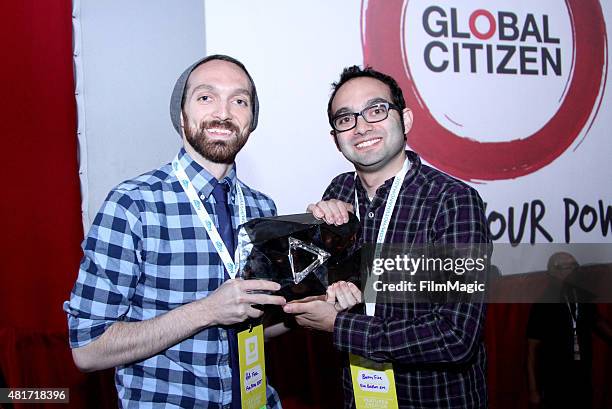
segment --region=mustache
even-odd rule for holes
[[[230,120],[226,121],[214,120],[209,121],[204,121],[200,124],[199,131],[202,132],[206,129],[211,128],[215,128],[227,130],[234,132],[235,134],[239,134],[240,131],[237,125]]]

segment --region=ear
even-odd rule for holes
[[[335,145],[339,152],[340,150],[340,148],[337,140],[336,131],[332,129],[330,132],[331,137],[335,144]]]
[[[182,131],[183,136],[185,136],[185,130],[184,132],[185,126],[185,121],[184,114],[183,110],[181,110],[180,121],[180,127]]]
[[[405,130],[405,134],[408,134],[412,126],[413,122],[413,115],[412,111],[408,108],[404,108],[403,112],[402,110],[402,114]]]

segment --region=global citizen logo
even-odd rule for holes
[[[433,40],[426,45],[424,51],[424,60],[427,67],[433,72],[442,72],[451,69],[458,74],[464,66],[472,73],[478,72],[481,66],[487,74],[555,75],[560,76],[562,71],[560,39],[550,35],[549,16],[545,14],[537,17],[530,12],[521,23],[517,14],[509,11],[500,11],[494,14],[484,9],[475,10],[467,17],[469,31],[460,31],[458,20],[462,17],[457,8],[451,7],[449,11],[439,6],[430,6],[425,9],[422,18],[423,30],[433,39],[450,39],[450,47],[445,41]],[[493,38],[501,42],[517,42],[524,45],[530,38],[539,44],[536,46],[507,44],[493,44],[486,42]],[[477,21],[484,21],[485,29],[479,28]]]
[[[577,146],[586,135],[597,114],[605,87],[607,71],[607,34],[601,6],[597,0],[551,0],[540,2],[518,2],[507,0],[451,0],[443,1],[421,0],[364,0],[362,4],[362,39],[365,63],[396,78],[403,90],[407,104],[414,112],[416,122],[408,136],[408,145],[434,166],[464,180],[494,180],[516,178],[533,172],[551,163],[573,144]]]

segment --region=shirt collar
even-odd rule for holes
[[[201,198],[206,199],[212,194],[212,191],[217,182],[215,177],[212,175],[189,155],[183,147],[179,150],[178,159],[184,169],[191,182]],[[234,199],[237,180],[235,162],[224,180],[230,184],[230,202]]]
[[[418,171],[421,166],[421,163],[419,155],[412,151],[407,150],[405,152],[409,162],[409,169],[401,186],[405,186],[414,176]],[[391,187],[393,182],[394,176],[385,181],[381,186],[377,189],[375,197],[383,197],[383,202],[386,197]],[[367,194],[365,189],[363,186],[359,177],[356,177],[356,186],[360,201],[367,198]]]

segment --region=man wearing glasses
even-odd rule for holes
[[[413,122],[412,112],[406,107],[402,92],[393,78],[369,68],[364,69],[354,66],[344,70],[338,82],[334,84],[328,107],[331,134],[339,151],[355,166],[355,172],[344,173],[333,179],[323,196],[323,200],[307,207],[315,216],[329,223],[341,224],[348,221],[348,211],[355,211],[361,222],[360,239],[362,243],[379,243],[405,245],[450,245],[464,243],[488,243],[489,239],[482,199],[473,188],[441,172],[422,164],[417,153],[405,150],[406,136]],[[359,357],[392,366],[391,379],[395,381],[395,396],[390,397],[391,407],[408,408],[482,408],[487,406],[486,381],[486,358],[482,335],[486,307],[479,303],[459,303],[439,304],[411,303],[399,305],[369,303],[367,299],[366,306],[360,305],[348,311],[337,311],[331,304],[321,300],[288,304],[283,307],[286,312],[294,314],[299,325],[333,333],[335,347],[350,354],[351,369],[345,366],[343,380],[345,408],[362,407],[364,399],[354,388],[358,371],[350,371],[358,367]],[[369,372],[375,380],[385,376]]]

